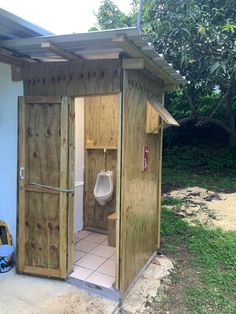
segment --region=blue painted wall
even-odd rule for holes
[[[1,63],[0,64],[0,219],[4,220],[8,225],[13,238],[14,246],[16,243],[16,218],[17,186],[17,120],[17,97],[23,95],[23,86],[22,82],[11,82],[11,66]]]

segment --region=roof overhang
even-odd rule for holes
[[[128,58],[143,58],[144,68],[163,81],[164,85],[172,87],[182,84],[186,84],[185,78],[169,64],[164,60],[163,56],[157,53],[152,46],[146,43],[141,37],[136,28],[125,28],[121,29],[109,30],[76,34],[44,36],[31,38],[4,40],[0,40],[0,47],[10,52],[16,58],[23,58],[25,63],[27,56],[30,61],[53,62],[58,61],[82,59],[82,60],[99,59],[116,59],[123,55]]]

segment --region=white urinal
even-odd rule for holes
[[[103,206],[109,202],[112,199],[114,186],[113,185],[113,172],[111,171],[101,171],[98,175],[96,181],[96,183],[94,189],[94,196],[97,202],[102,206]]]

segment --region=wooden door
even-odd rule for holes
[[[74,166],[74,105],[70,97],[19,97],[19,104],[18,171],[18,205],[17,268],[18,272],[61,278],[65,278],[72,269],[73,251],[73,230]]]

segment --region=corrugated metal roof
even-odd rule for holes
[[[27,21],[11,13],[0,8],[0,40],[8,39],[25,38],[33,37],[38,36],[52,35],[53,33],[50,32]]]
[[[103,31],[83,33],[64,35],[56,35],[30,38],[6,40],[0,40],[0,47],[14,51],[15,51],[23,55],[27,55],[32,58],[44,61],[50,61],[61,60],[59,56],[52,52],[41,48],[41,43],[47,41],[55,44],[61,48],[85,59],[106,58],[117,58],[121,53],[125,54],[124,50],[116,45],[113,41],[114,36],[123,35],[138,48],[142,51],[142,53],[157,65],[170,79],[173,83],[173,79],[178,84],[185,84],[186,80],[170,65],[165,61],[163,57],[156,52],[153,47],[147,44],[141,37],[137,29],[135,28],[122,28],[124,29],[107,30]]]

